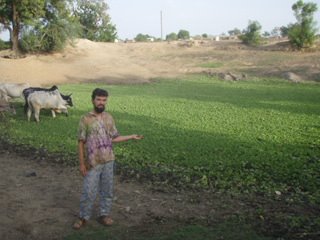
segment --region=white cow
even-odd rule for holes
[[[10,99],[8,98],[20,98],[24,99],[23,95],[22,93],[24,89],[29,87],[29,84],[27,83],[18,84],[16,83],[0,83],[0,90],[1,98],[7,101]]]
[[[2,100],[6,102],[8,102],[9,101],[9,97],[7,96],[6,92],[1,89],[0,90],[0,100]]]
[[[55,117],[55,112],[62,112],[67,114],[68,112],[67,108],[68,102],[64,100],[61,96],[60,92],[57,90],[54,91],[49,92],[43,91],[38,91],[34,92],[29,95],[27,100],[28,102],[28,108],[27,113],[28,121],[30,121],[31,115],[33,111],[34,113],[35,119],[38,123],[39,121],[39,117],[41,108],[42,109],[51,109],[53,117]]]

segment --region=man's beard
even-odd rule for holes
[[[105,110],[105,106],[94,106],[94,108],[95,112],[100,113],[101,113]]]

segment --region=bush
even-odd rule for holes
[[[146,42],[153,38],[154,39],[153,37],[148,35],[149,34],[143,34],[139,33],[135,38],[135,41],[138,42]]]
[[[62,50],[69,39],[77,35],[78,27],[76,24],[71,24],[65,20],[61,20],[55,19],[54,21],[50,22],[44,27],[38,24],[34,27],[28,28],[23,29],[21,38],[20,43],[21,49],[26,52],[46,52],[57,51]]]
[[[6,41],[4,41],[0,39],[0,50],[3,50],[10,49],[10,43]]]
[[[177,37],[179,38],[177,39],[189,39],[190,37],[190,33],[186,30],[180,30],[178,33]]]
[[[262,40],[260,32],[262,27],[258,21],[249,21],[249,24],[247,28],[244,32],[244,34],[240,36],[240,39],[246,44],[256,46],[261,44],[261,40]]]
[[[171,33],[167,35],[166,36],[166,40],[169,41],[173,41],[178,39],[178,38],[177,34],[173,32],[174,33]]]
[[[300,49],[306,47],[311,47],[316,39],[316,34],[317,30],[315,27],[315,23],[313,18],[313,14],[317,11],[317,5],[314,3],[305,3],[301,0],[300,0],[292,6],[292,10],[295,12],[295,16],[297,20],[297,23],[289,25],[288,30],[288,35],[291,45],[296,48]]]
[[[207,37],[208,39],[208,34],[204,33],[203,35],[202,33],[202,37],[206,39]]]

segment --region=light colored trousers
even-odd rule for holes
[[[83,189],[82,194],[80,200],[80,218],[88,220],[90,219],[92,210],[96,197],[98,190],[99,192],[99,216],[106,216],[110,214],[112,205],[113,193],[113,173],[114,161],[110,161],[104,164],[100,164],[89,170],[84,178],[83,185]]]

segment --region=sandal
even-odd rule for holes
[[[111,217],[106,216],[102,216],[98,218],[98,222],[105,226],[111,226],[113,223],[113,221]]]
[[[86,224],[86,220],[84,219],[79,218],[73,225],[73,229],[76,229],[77,230],[85,226]]]

